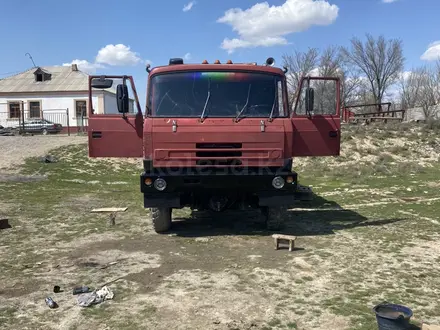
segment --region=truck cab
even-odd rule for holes
[[[185,64],[181,58],[172,58],[168,65],[151,68],[147,66],[148,78],[145,110],[141,109],[132,76],[89,76],[89,120],[88,125],[89,157],[134,157],[142,160],[144,169],[139,177],[140,191],[143,195],[144,207],[151,209],[153,228],[159,233],[169,230],[172,224],[172,209],[188,207],[199,210],[208,209],[215,212],[231,209],[259,208],[265,216],[268,230],[278,230],[282,228],[283,220],[282,211],[295,203],[303,194],[298,183],[298,174],[293,169],[292,163],[295,157],[319,156],[337,156],[340,152],[340,78],[326,77],[302,77],[294,106],[289,103],[286,70],[275,67],[273,58],[268,58],[264,64],[250,63],[235,64],[230,61],[222,64],[219,60],[213,63]],[[122,79],[122,83],[116,86],[117,114],[97,114],[92,107],[92,89],[111,89],[115,78]],[[127,81],[131,86],[136,107],[130,111]]]

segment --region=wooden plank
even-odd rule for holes
[[[390,120],[388,119],[393,120],[401,120],[404,118],[396,117],[368,117],[368,119],[375,119]]]
[[[91,211],[92,213],[105,212],[125,212],[128,208],[126,207],[124,208],[102,208],[94,209]]]
[[[276,239],[293,240],[297,239],[296,238],[296,236],[281,234],[273,234],[272,237]]]

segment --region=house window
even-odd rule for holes
[[[20,117],[20,103],[18,102],[12,102],[10,103],[9,104],[9,118],[19,119]]]
[[[42,82],[43,80],[43,74],[39,73],[40,74],[36,74],[36,81],[38,82]]]
[[[77,100],[76,102],[75,100],[76,118],[79,118],[86,117],[87,111],[87,102],[84,100]]]
[[[41,116],[41,102],[39,101],[30,101],[29,104],[30,118],[40,118]]]

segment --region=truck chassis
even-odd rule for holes
[[[221,212],[228,209],[243,210],[250,208],[260,208],[266,220],[267,230],[278,230],[282,228],[284,219],[282,210],[301,200],[309,200],[308,194],[298,189],[298,174],[291,170],[292,162],[288,161],[284,167],[280,168],[180,168],[175,169],[153,168],[150,162],[144,161],[144,171],[140,177],[141,192],[144,196],[144,208],[151,208],[154,228],[156,232],[164,232],[170,228],[173,208],[179,209],[187,207],[193,210],[209,210],[213,212]]]

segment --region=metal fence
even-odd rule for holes
[[[73,133],[82,134],[86,133],[88,124],[87,117],[83,116],[77,116],[70,113],[68,108],[62,109],[52,109],[28,108],[27,102],[19,101],[15,102],[0,103],[0,128],[12,129],[20,133],[58,133],[70,135]]]

